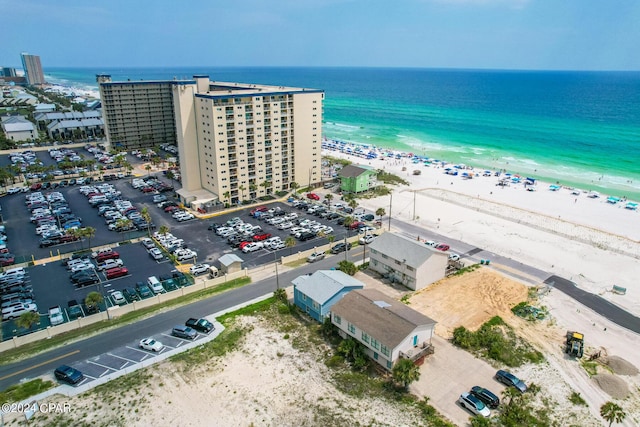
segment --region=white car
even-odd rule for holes
[[[139,346],[141,348],[148,351],[157,352],[161,352],[164,347],[164,346],[161,342],[156,340],[152,338],[145,338],[140,341]]]
[[[126,299],[121,291],[115,291],[110,294],[110,295],[113,302],[117,305],[126,304],[127,300]]]
[[[141,244],[147,249],[151,249],[155,247],[155,245],[152,239],[148,238],[144,238],[141,240]]]
[[[50,322],[52,326],[58,325],[64,322],[64,317],[61,309],[59,305],[54,307],[49,308],[49,316]]]
[[[456,261],[460,260],[460,256],[459,255],[454,253],[450,253],[449,256],[449,260]]]
[[[482,401],[475,396],[470,393],[466,392],[460,396],[458,401],[461,406],[466,409],[470,411],[472,414],[481,416],[486,418],[490,416],[490,411]]]
[[[432,247],[434,247],[438,244],[435,241],[429,240],[425,242],[425,245]]]
[[[377,236],[378,235],[368,234],[359,239],[359,243],[364,245],[365,244],[370,244]]]
[[[253,242],[243,247],[242,251],[245,253],[253,252],[258,250],[264,247],[263,243],[261,242]]]
[[[370,232],[375,230],[375,228],[370,226],[366,226],[358,229],[358,233],[361,234],[370,234]]]
[[[119,259],[109,259],[98,265],[97,268],[100,271],[104,271],[112,268],[121,267],[123,266],[123,262],[122,260],[118,258]]]
[[[271,250],[277,250],[282,249],[286,247],[285,243],[282,241],[278,241],[271,244],[270,247]]]
[[[197,253],[195,251],[188,249],[181,249],[177,251],[176,250],[175,255],[178,261],[183,261],[193,259],[197,257]]]
[[[204,263],[202,264],[197,264],[189,268],[190,273],[195,276],[203,274],[209,272],[210,266],[209,264]]]
[[[187,221],[190,220],[195,219],[195,216],[192,214],[187,212],[180,216],[176,218],[179,222]]]
[[[78,271],[94,269],[94,265],[92,263],[88,262],[86,263],[80,263],[76,264],[71,267],[71,273],[74,273]]]
[[[160,260],[164,258],[164,256],[161,250],[157,248],[153,248],[149,250],[149,255],[155,260]]]
[[[13,187],[8,190],[8,194],[16,194],[21,192],[21,189],[18,187]]]

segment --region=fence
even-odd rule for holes
[[[15,336],[11,339],[0,343],[0,352],[51,337],[96,323],[115,319],[127,313],[159,304],[200,291],[226,283],[227,281],[249,276],[247,269],[227,274],[213,279],[209,279],[198,281],[194,284],[186,287],[182,287],[173,291],[156,295],[150,298],[139,301],[135,301],[127,305],[110,307],[106,310],[86,317],[82,317],[60,325],[54,326],[50,326],[44,329],[22,336]]]

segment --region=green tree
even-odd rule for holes
[[[379,218],[380,220],[386,213],[386,212],[384,208],[378,208],[375,213]]]
[[[272,182],[268,180],[264,180],[260,185],[261,186],[264,188],[266,194],[270,194],[269,193],[268,189],[272,186]]]
[[[242,202],[244,199],[244,190],[247,188],[243,186],[242,184],[238,186],[238,189],[240,193],[240,201]]]
[[[481,416],[472,416],[474,417],[470,417],[470,423],[471,427],[490,427],[494,425],[490,418],[486,418]]]
[[[299,184],[295,182],[291,182],[290,185],[290,189],[294,190],[294,192],[299,188]]]
[[[88,246],[90,249],[91,245],[91,240],[94,236],[95,238],[96,230],[94,227],[84,227],[83,229],[82,227],[80,234],[80,238],[87,238],[88,242]]]
[[[346,260],[343,260],[338,263],[338,270],[339,270],[351,276],[352,276],[357,272],[357,268],[354,263]]]
[[[225,198],[226,202],[224,203],[229,204],[230,204],[230,199],[231,193],[229,191],[225,191],[227,192],[223,193],[223,197]]]
[[[331,199],[332,201],[334,197],[333,194],[329,194],[331,193],[324,195],[325,200],[327,200],[330,207],[331,203]]]
[[[289,236],[285,239],[284,244],[285,242],[285,247],[290,248],[290,255],[291,255],[293,248],[296,244],[296,240],[294,237],[290,236]]]
[[[40,319],[39,313],[29,311],[19,316],[15,323],[19,327],[30,330],[34,324],[38,323]]]
[[[350,199],[348,203],[348,206],[355,210],[357,207],[358,206],[358,202],[354,199]]]
[[[410,359],[402,358],[397,361],[392,370],[392,376],[394,381],[402,385],[405,390],[407,390],[410,384],[420,379],[420,371],[419,367],[414,364]]]
[[[147,227],[148,234],[150,237],[151,233],[151,215],[150,215],[147,207],[145,206],[141,211],[141,217],[144,219],[148,226]]]
[[[85,299],[85,303],[90,312],[92,308],[98,308],[99,304],[100,304],[104,301],[103,296],[99,293],[95,291],[89,293]]]
[[[145,169],[147,172],[148,176],[150,176],[150,172],[152,168],[153,167],[149,164],[147,164],[145,165]]]
[[[624,411],[619,405],[613,402],[609,401],[601,405],[600,411],[600,415],[609,423],[609,427],[614,423],[621,423],[625,419],[627,414]]]
[[[345,360],[349,361],[354,369],[359,370],[363,370],[367,367],[368,363],[368,359],[362,344],[358,342],[351,338],[344,339],[338,346],[337,352],[345,358]]]
[[[164,225],[160,226],[159,230],[158,230],[161,235],[165,236],[170,232],[170,228],[168,226]]]
[[[349,228],[355,221],[354,217],[350,216],[346,216],[344,220],[344,223],[343,223],[345,227]]]
[[[335,240],[336,236],[334,235],[328,235],[327,238],[330,244],[332,244]]]
[[[274,297],[275,299],[284,303],[288,303],[287,294],[285,289],[281,288],[280,288],[275,291],[274,292]]]

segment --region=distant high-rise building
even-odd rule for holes
[[[23,67],[27,81],[28,85],[41,85],[46,83],[45,81],[39,56],[33,55],[23,52],[21,56]]]
[[[16,77],[17,75],[16,70],[15,68],[7,67],[3,67],[1,68],[0,69],[0,76],[7,77]]]

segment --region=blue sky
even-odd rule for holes
[[[102,2],[81,0],[0,0],[4,41],[0,53],[0,65],[20,67],[20,52],[24,51],[41,56],[43,67],[101,66],[105,67],[148,66],[351,66],[516,69],[640,70],[640,0],[247,0],[107,0]]]

